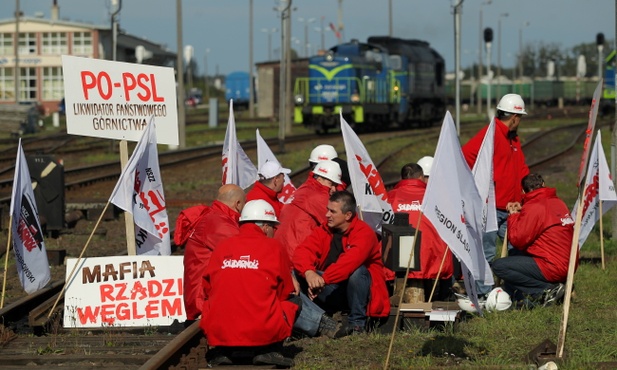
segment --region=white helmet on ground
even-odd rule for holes
[[[239,221],[242,222],[250,221],[257,222],[270,222],[279,223],[274,210],[272,206],[266,201],[262,199],[258,199],[247,202],[242,210]]]
[[[337,153],[335,149],[332,145],[322,144],[314,148],[310,153],[309,162],[313,163],[317,163],[324,160],[331,160],[338,157]]]
[[[471,313],[475,313],[477,312],[477,308],[469,298],[461,296],[457,298],[457,303],[461,309],[467,312]]]
[[[490,312],[497,311],[503,311],[508,309],[511,307],[512,303],[511,299],[508,293],[501,288],[495,288],[488,294],[485,305],[485,309]]]
[[[527,113],[525,110],[525,104],[521,96],[517,94],[507,94],[502,97],[497,106],[497,110],[501,110],[501,111],[510,113],[526,115]]]
[[[339,164],[333,161],[329,160],[324,161],[318,162],[313,171],[314,174],[325,178],[332,181],[336,184],[342,184],[342,172]]]
[[[430,174],[433,162],[433,157],[429,156],[425,156],[420,159],[417,163],[422,168],[424,176],[430,176]]]

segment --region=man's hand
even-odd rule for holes
[[[319,294],[325,285],[324,279],[318,274],[315,271],[309,270],[305,272],[305,278],[308,284],[308,295],[311,300]]]
[[[300,285],[296,278],[294,274],[292,274],[292,280],[294,288],[294,290],[293,294],[297,296],[298,295],[300,294],[301,290]]]
[[[509,202],[506,207],[506,211],[507,210],[509,214],[518,213],[521,209],[522,207],[520,203],[518,202]]]

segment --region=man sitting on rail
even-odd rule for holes
[[[390,304],[386,284],[380,244],[374,231],[363,221],[356,216],[356,200],[350,192],[338,191],[331,195],[328,202],[326,215],[327,221],[313,231],[296,249],[293,258],[293,264],[303,292],[312,300],[328,312],[334,312],[349,309],[348,324],[341,332],[339,336],[362,333],[366,330],[367,317],[379,318],[388,316],[390,312]]]

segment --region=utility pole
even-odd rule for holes
[[[492,78],[490,73],[491,71],[491,48],[493,37],[493,32],[492,28],[488,27],[484,31],[484,40],[486,45],[487,75],[487,99],[486,103],[487,107],[487,116],[490,121],[492,119],[491,108],[491,92]]]
[[[392,37],[393,37],[393,19],[392,4],[392,0],[388,0],[389,2],[388,10],[389,20],[389,36]]]
[[[492,0],[487,0],[480,4],[479,19],[479,47],[478,55],[479,53],[478,66],[478,84],[476,100],[477,102],[477,114],[481,114],[482,110],[482,103],[481,88],[482,84],[481,81],[483,73],[483,55],[482,50],[483,50],[482,46],[483,32],[483,12],[482,5],[490,5],[492,2]]]
[[[252,118],[254,117],[254,86],[253,63],[253,0],[249,0],[249,90],[249,117]]]
[[[455,104],[456,120],[457,135],[461,136],[460,135],[460,64],[461,24],[461,19],[462,5],[464,0],[453,0],[454,16],[455,44]]]
[[[20,83],[19,78],[20,74],[19,63],[19,40],[20,36],[19,31],[20,18],[21,14],[20,5],[20,0],[16,0],[15,19],[15,42],[14,46],[15,54],[15,63],[14,78],[15,88],[14,86],[15,92],[15,102],[19,104],[20,98],[20,91],[19,87]]]
[[[509,13],[501,13],[498,19],[498,52],[497,59],[498,57],[497,64],[497,99],[501,99],[501,77],[500,79],[501,73],[501,18],[510,16],[509,15]]]
[[[177,26],[176,30],[177,34],[177,57],[176,62],[177,66],[177,83],[178,105],[178,117],[179,139],[179,147],[184,149],[186,145],[185,122],[185,100],[184,83],[183,79],[184,75],[183,59],[182,50],[183,46],[182,23],[182,0],[176,0],[176,6]]]

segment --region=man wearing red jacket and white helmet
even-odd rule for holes
[[[316,303],[328,312],[335,312],[349,307],[348,326],[342,330],[340,336],[362,333],[365,331],[368,317],[380,318],[389,316],[390,308],[389,297],[385,281],[385,276],[380,245],[373,229],[356,216],[356,203],[353,195],[345,191],[338,191],[330,196],[327,208],[327,222],[314,230],[296,249],[293,258],[293,264],[303,291]]]
[[[493,173],[498,231],[483,234],[483,246],[485,257],[491,265],[497,252],[497,234],[503,239],[506,231],[508,214],[507,208],[510,203],[521,201],[522,195],[521,181],[529,172],[517,133],[522,116],[527,114],[524,102],[520,95],[514,94],[507,94],[502,97],[497,106],[497,112],[495,118],[494,153],[493,158]],[[470,168],[474,166],[488,127],[488,125],[481,130],[462,147],[463,154]],[[486,295],[492,290],[492,286],[478,283],[478,295]]]
[[[504,289],[517,301],[527,300],[528,304],[532,306],[539,304],[546,306],[559,303],[563,297],[568,270],[574,222],[565,203],[557,197],[555,188],[546,188],[541,176],[537,174],[530,174],[521,181],[524,193],[522,205],[515,203],[510,205],[508,221],[508,240],[514,248],[508,257],[497,259],[493,264],[493,272],[504,281]]]
[[[313,175],[306,180],[293,194],[291,202],[285,205],[281,211],[280,220],[280,224],[274,237],[284,246],[288,253],[291,262],[295,249],[312,231],[326,220],[327,205],[329,196],[335,191],[335,187],[341,183],[341,172],[339,164],[329,160],[318,162],[313,171]]]

